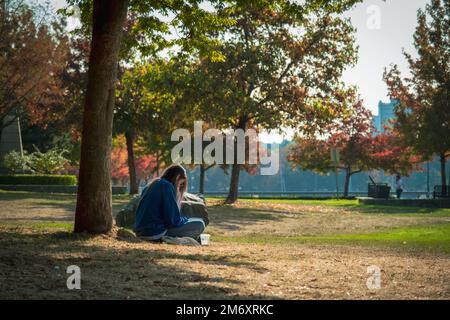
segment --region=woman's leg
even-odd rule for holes
[[[157,242],[161,240],[161,238],[165,236],[167,232],[167,230],[162,233],[158,235],[150,236],[145,236],[137,234],[138,237],[143,240],[148,241],[152,241]]]
[[[189,219],[187,223],[180,227],[173,228],[169,228],[167,231],[167,236],[176,237],[191,237],[195,239],[197,239],[204,230],[205,229],[205,225],[204,221],[200,218],[189,218]]]

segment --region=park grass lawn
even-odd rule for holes
[[[97,298],[202,299],[222,298],[227,299],[257,298],[274,299],[358,299],[362,298],[377,299],[450,299],[450,209],[437,209],[361,206],[354,200],[334,200],[244,199],[233,205],[222,205],[219,199],[207,198],[211,222],[206,231],[212,235],[212,245],[207,247],[190,247],[148,243],[118,236],[116,228],[110,235],[72,235],[75,196],[0,191],[0,298],[16,299],[21,298],[93,299]],[[73,264],[80,266],[82,273],[82,290],[67,290],[65,283],[67,278],[66,267]],[[370,291],[366,285],[369,265],[378,265],[382,271],[382,289]],[[129,200],[129,196],[114,196],[114,213]]]
[[[325,200],[319,199],[318,200],[312,199],[301,199],[291,198],[293,199],[285,198],[273,198],[264,197],[260,198],[240,198],[240,202],[259,203],[268,203],[287,204],[310,205],[340,206],[351,206],[358,205],[358,199],[323,199]],[[223,197],[208,196],[205,200],[216,201],[220,201],[226,199]]]
[[[315,207],[320,206],[325,207],[344,208],[353,209],[362,212],[385,214],[402,214],[406,215],[411,214],[415,216],[418,214],[431,214],[437,216],[450,216],[450,208],[433,208],[411,207],[393,206],[371,205],[364,205],[359,203],[357,199],[329,199],[321,200],[299,199],[292,198],[294,199],[260,198],[262,199],[254,198],[245,198],[239,200],[240,203],[250,205],[255,204],[260,208],[261,204],[276,205],[294,205],[308,207]],[[222,197],[207,197],[207,201],[213,202],[214,204],[219,203],[225,199]]]
[[[392,229],[382,232],[362,234],[342,234],[330,235],[308,236],[264,236],[260,235],[237,237],[224,237],[219,235],[215,237],[217,241],[222,241],[244,243],[277,244],[282,244],[292,242],[302,244],[308,243],[327,244],[334,245],[338,244],[396,248],[401,249],[407,248],[410,250],[450,254],[450,222],[441,224]]]

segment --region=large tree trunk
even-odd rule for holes
[[[199,180],[200,178],[199,185],[199,192],[200,194],[204,194],[205,190],[205,177],[206,169],[204,164],[201,164],[200,167],[200,175]]]
[[[227,197],[224,203],[230,204],[235,203],[238,198],[239,178],[242,165],[237,163],[237,152],[239,151],[237,147],[237,140],[234,143],[234,162],[232,165],[232,169],[230,181],[229,192]],[[239,122],[236,129],[240,129],[245,130],[246,128],[247,121],[245,117],[240,117]],[[246,146],[247,148],[247,143]]]
[[[129,172],[130,194],[131,195],[137,194],[138,192],[138,184],[136,170],[135,159],[134,148],[133,148],[135,136],[134,131],[133,129],[128,129],[125,134],[127,149],[127,155],[128,155],[127,159]]]
[[[236,164],[236,163],[232,165],[232,169],[230,181],[229,193],[226,200],[225,199],[225,203],[230,204],[235,203],[238,197],[238,192],[239,182],[240,172],[242,164]]]
[[[446,159],[445,154],[441,154],[440,157],[441,171],[441,175],[442,193],[443,195],[447,194],[448,190],[447,191],[446,173]]]
[[[94,0],[93,19],[93,27],[87,89],[86,93],[84,109],[79,179],[74,232],[105,233],[109,232],[112,226],[111,168],[111,148],[113,113],[115,98],[114,86],[117,74],[118,60],[122,34],[122,30],[127,14],[128,0]]]
[[[349,191],[349,187],[351,175],[350,169],[346,169],[345,183],[344,188],[344,198],[347,197],[348,197]]]

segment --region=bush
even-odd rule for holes
[[[23,174],[18,175],[0,175],[0,185],[77,185],[77,180],[76,176],[72,175],[45,175]]]
[[[29,159],[28,155],[24,152],[23,156],[20,152],[16,151],[12,151],[7,154],[4,157],[3,161],[3,165],[9,170],[14,173],[18,173],[26,171],[29,171],[28,165]]]
[[[48,151],[44,153],[36,148],[36,151],[30,154],[28,166],[30,169],[36,173],[43,174],[53,174],[58,173],[64,169],[64,165],[68,160],[62,155],[67,152],[64,150],[53,149]]]
[[[35,147],[36,151],[30,154],[24,152],[23,155],[17,151],[12,151],[6,155],[5,155],[3,163],[5,167],[14,173],[21,173],[28,172],[47,175],[50,174],[57,174],[64,170],[64,166],[68,161],[63,155],[68,152],[65,150],[53,149],[44,153]]]

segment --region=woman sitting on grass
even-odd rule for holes
[[[138,236],[147,240],[151,240],[156,241],[165,236],[176,237],[189,237],[197,240],[205,228],[205,224],[203,220],[199,218],[188,218],[181,215],[180,208],[184,193],[186,192],[188,183],[185,169],[179,165],[172,165],[163,172],[162,176],[153,180],[142,192],[141,199],[136,212],[135,231]]]

